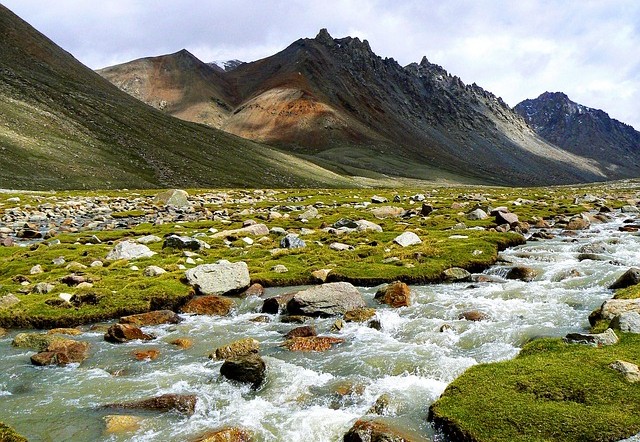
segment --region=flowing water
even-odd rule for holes
[[[205,431],[230,425],[251,429],[257,441],[338,441],[357,419],[365,415],[383,393],[390,399],[386,419],[428,439],[434,434],[426,420],[428,407],[459,374],[474,364],[513,358],[525,342],[538,336],[559,336],[588,327],[587,315],[613,294],[605,288],[630,266],[638,265],[640,235],[617,231],[625,218],[619,215],[613,222],[594,226],[574,237],[559,235],[553,240],[534,242],[502,252],[505,262],[486,271],[496,282],[442,284],[412,287],[413,305],[398,310],[379,305],[373,298],[376,288],[361,288],[368,305],[376,306],[382,327],[379,331],[358,323],[349,323],[339,332],[328,332],[335,319],[319,319],[314,322],[320,334],[343,338],[345,342],[324,353],[293,353],[279,347],[283,334],[295,326],[273,318],[268,324],[249,321],[257,316],[263,301],[255,297],[241,300],[232,316],[225,318],[190,316],[181,324],[144,328],[158,336],[157,340],[116,345],[103,342],[102,333],[88,331],[78,338],[92,342],[92,356],[82,364],[59,368],[36,368],[29,363],[32,352],[10,346],[15,331],[0,339],[0,418],[33,441],[190,441]],[[139,431],[120,435],[104,435],[103,415],[119,413],[102,409],[100,405],[149,397],[166,393],[187,393],[198,395],[197,411],[191,416],[135,412],[143,418]],[[244,337],[252,337],[261,342],[261,353],[267,364],[267,382],[258,391],[227,381],[219,375],[220,362],[206,358],[213,349]],[[533,282],[507,281],[501,278],[513,264],[536,268],[540,274]],[[607,244],[600,260],[577,260],[580,246],[602,240]],[[133,361],[133,350],[158,348],[162,355],[154,361]],[[487,314],[490,320],[475,322],[458,320],[459,313],[475,309]],[[179,337],[193,338],[194,346],[187,350],[179,350],[167,342]],[[268,294],[287,293],[290,289],[268,289]],[[440,333],[442,324],[450,324],[452,328]]]

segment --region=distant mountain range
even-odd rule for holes
[[[575,154],[598,161],[609,176],[640,176],[640,133],[630,126],[614,119],[601,110],[593,109],[571,101],[563,92],[552,93],[546,92],[535,99],[524,100],[513,109],[523,117],[536,132],[547,141]]]
[[[453,182],[513,185],[540,185],[596,181],[640,175],[637,165],[638,144],[626,147],[629,158],[620,160],[564,146],[506,105],[501,99],[474,84],[468,86],[442,68],[426,60],[403,67],[392,59],[383,59],[373,53],[367,41],[349,37],[334,40],[325,29],[313,39],[300,39],[273,56],[253,62],[204,63],[185,50],[165,56],[146,58],[100,70],[95,74],[4,7],[0,8],[0,187],[55,188],[59,187],[338,186],[399,183],[395,178]],[[526,118],[534,115],[533,107],[528,107]]]

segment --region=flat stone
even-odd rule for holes
[[[342,243],[336,242],[334,242],[329,245],[330,250],[331,249],[337,251],[345,251],[354,250],[354,247],[350,245]]]
[[[225,316],[229,314],[233,305],[233,301],[230,299],[214,295],[208,295],[206,296],[200,296],[192,299],[185,304],[180,310],[182,313],[215,316]]]
[[[233,263],[225,260],[221,260],[214,264],[203,264],[186,271],[186,277],[189,284],[197,289],[199,293],[206,295],[221,295],[240,292],[249,287],[250,279],[248,267],[246,263],[241,261]]]
[[[268,227],[264,224],[252,224],[254,225],[247,226],[237,229],[226,230],[216,233],[211,236],[213,239],[217,239],[226,238],[232,236],[236,237],[249,235],[252,236],[264,236],[269,235],[270,231]]]
[[[352,309],[366,306],[360,291],[350,283],[342,282],[335,283],[328,283],[317,286],[295,293],[291,299],[287,304],[287,309],[290,314],[295,315],[300,314],[314,316],[324,316],[341,315]]]
[[[123,259],[128,260],[149,257],[151,257],[157,253],[152,251],[146,246],[130,240],[126,240],[117,244],[109,253],[106,258],[108,260],[116,260]]]
[[[393,241],[403,247],[406,247],[416,245],[422,243],[421,239],[415,233],[407,231],[396,237]]]
[[[619,339],[615,333],[610,327],[605,332],[597,334],[581,333],[571,333],[565,336],[564,341],[568,343],[572,343],[587,344],[599,347],[607,345],[613,345],[617,343]]]
[[[232,358],[236,358],[247,355],[251,353],[258,353],[260,348],[260,344],[257,340],[250,338],[245,338],[233,342],[227,345],[217,348],[214,353],[213,353],[208,356],[212,359],[224,360]]]
[[[137,327],[158,325],[161,324],[177,324],[181,322],[182,318],[174,312],[170,310],[158,310],[145,313],[126,316],[120,318],[119,322],[122,324],[130,324]]]
[[[344,339],[324,336],[312,336],[308,337],[296,337],[289,339],[282,344],[282,346],[290,351],[303,352],[308,352],[312,351],[317,352],[323,352],[331,349],[333,345],[344,342]]]
[[[104,408],[127,409],[136,409],[153,411],[166,412],[175,411],[189,415],[194,414],[197,401],[197,396],[190,394],[165,394],[160,396],[136,401],[107,404]]]
[[[125,415],[108,415],[103,417],[105,428],[104,432],[107,434],[114,434],[129,433],[137,431],[141,425],[142,420],[139,416]]]

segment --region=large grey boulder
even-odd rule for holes
[[[189,284],[197,289],[201,294],[208,295],[222,295],[230,293],[237,293],[247,288],[250,284],[250,279],[248,267],[246,263],[241,261],[233,263],[225,260],[221,260],[213,264],[203,264],[186,271],[186,277]]]
[[[518,222],[518,217],[515,213],[501,211],[497,211],[495,214],[495,220],[496,224],[500,225],[504,224],[508,224],[510,225]]]
[[[628,311],[630,312],[625,312],[618,315],[613,318],[610,324],[610,328],[619,330],[623,332],[633,333],[637,334],[640,333],[640,313],[633,311]]]
[[[393,241],[403,247],[406,247],[422,243],[421,239],[415,233],[407,231],[396,237]]]
[[[630,268],[617,279],[609,288],[612,289],[622,289],[640,283],[640,268]]]
[[[604,302],[601,307],[599,313],[599,319],[610,320],[623,313],[632,311],[640,313],[640,299],[611,299]]]
[[[168,205],[176,207],[182,207],[189,206],[188,198],[188,194],[186,191],[178,189],[170,189],[155,196],[154,200],[153,200],[155,204],[161,204]]]
[[[488,214],[483,210],[478,208],[466,214],[466,218],[470,220],[483,220],[488,218]]]
[[[313,287],[296,293],[287,304],[287,309],[290,314],[295,315],[326,316],[341,315],[353,309],[365,307],[365,302],[361,294],[356,287],[349,283],[345,282],[337,282],[335,283],[328,283]]]
[[[106,258],[108,260],[116,260],[123,259],[127,260],[150,257],[156,254],[156,253],[152,251],[146,246],[130,240],[126,240],[119,243],[110,251]]]
[[[357,225],[356,230],[361,231],[384,232],[381,226],[377,224],[367,220],[362,219],[354,222]]]
[[[258,223],[236,229],[229,230],[225,230],[221,232],[216,233],[211,236],[213,239],[226,238],[230,236],[267,236],[270,232],[269,228],[264,224],[260,224]]]

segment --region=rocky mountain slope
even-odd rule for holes
[[[546,92],[537,98],[525,100],[515,106],[514,110],[524,118],[538,134],[546,140],[570,152],[596,160],[609,175],[620,176],[640,176],[640,133],[630,126],[614,119],[601,110],[593,109],[571,101],[564,93],[558,92],[554,93]]]
[[[180,117],[210,125],[241,136],[287,149],[337,171],[363,175],[371,171],[424,179],[442,178],[460,181],[507,184],[546,184],[601,180],[615,176],[605,176],[596,163],[567,152],[541,139],[522,118],[497,97],[476,85],[467,85],[426,59],[402,68],[394,59],[383,59],[373,53],[367,41],[351,38],[334,39],[324,29],[313,39],[300,39],[279,53],[255,62],[242,64],[230,71],[222,72],[210,66],[212,72],[202,75],[200,63],[197,72],[164,72],[161,76],[176,78],[186,76],[181,96],[172,101],[167,99],[173,89],[149,87],[154,93],[142,99],[153,105],[163,100],[167,102],[166,111]],[[129,84],[136,77],[153,85],[165,82],[137,66],[155,59],[146,59],[102,70],[101,74],[119,86]],[[165,65],[181,69],[183,64],[175,61],[183,52],[161,57]],[[211,93],[199,95],[193,91],[211,89]]]
[[[0,4],[0,187],[39,189],[98,187],[102,188],[187,186],[192,187],[237,186],[351,186],[352,181],[299,158],[221,131],[177,119],[153,109],[120,90],[75,59],[6,8]],[[191,61],[187,54],[183,54],[180,69],[196,70],[201,64],[188,65]],[[219,92],[223,101],[227,99],[225,88]],[[171,107],[172,111],[179,112],[179,107]],[[216,93],[215,87],[207,92]],[[140,86],[141,95],[146,90]]]

